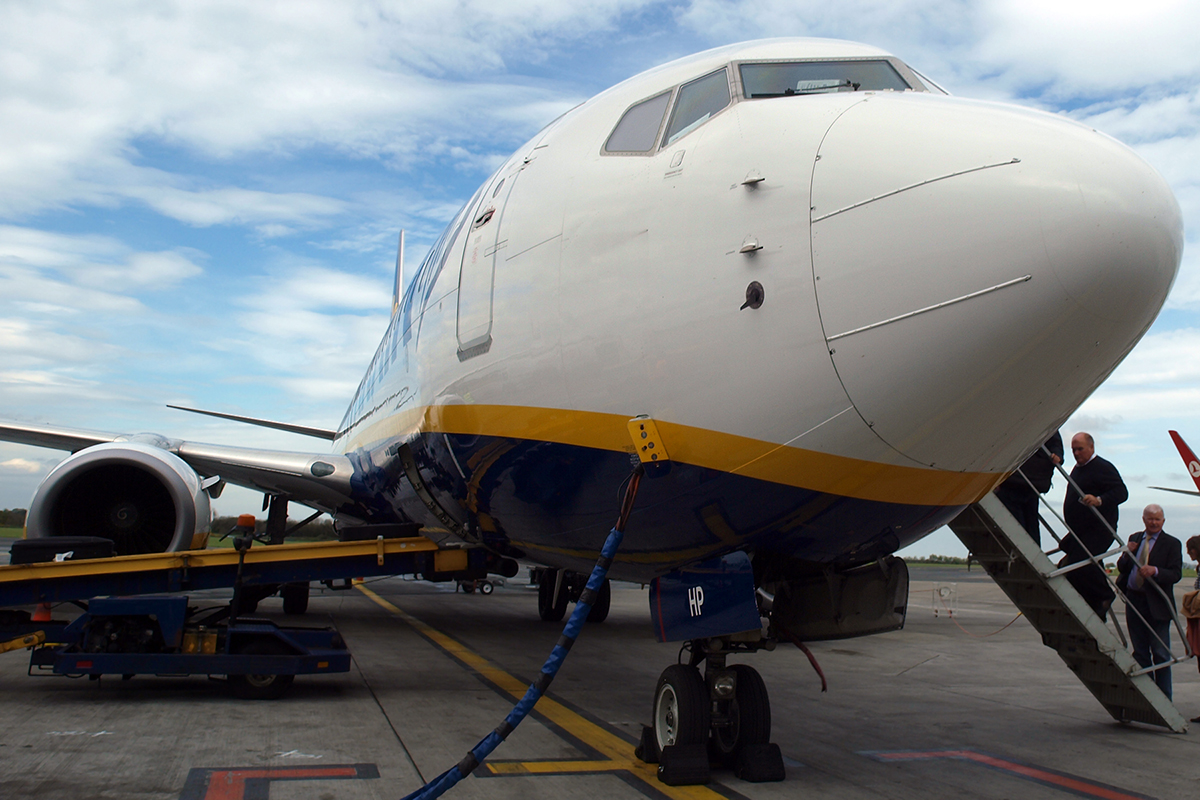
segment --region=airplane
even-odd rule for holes
[[[1169,430],[1169,434],[1177,449],[1198,489],[1200,489],[1200,461],[1180,434],[1173,430]],[[1148,488],[1189,495],[1200,496],[1200,491],[1153,486]]]
[[[407,282],[400,248],[391,322],[339,426],[323,430],[228,414],[224,416],[331,441],[333,452],[279,452],[177,440],[154,434],[114,435],[35,424],[4,424],[0,438],[73,452],[46,476],[29,506],[28,537],[100,532],[127,551],[185,549],[203,535],[209,500],[226,482],[265,492],[277,523],[290,501],[331,513],[341,529],[420,523],[438,544],[465,542],[487,548],[491,570],[513,570],[517,558],[539,563],[539,614],[558,620],[605,539],[634,463],[647,470],[611,578],[651,583],[650,602],[657,637],[688,643],[689,661],[666,668],[655,690],[651,748],[704,743],[729,760],[770,736],[770,700],[756,670],[725,658],[774,648],[775,643],[866,635],[903,626],[908,580],[897,551],[945,524],[1004,479],[1099,386],[1151,326],[1172,287],[1182,255],[1182,213],[1166,182],[1127,146],[1069,118],[1013,105],[954,97],[898,57],[869,45],[822,39],[771,39],[721,47],[655,67],[602,92],[553,121],[512,155],[466,202]]]

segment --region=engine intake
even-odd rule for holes
[[[96,536],[113,540],[116,555],[126,555],[184,550],[205,546],[211,515],[208,495],[201,487],[200,478],[188,464],[168,451],[140,442],[116,442],[92,446],[72,455],[52,469],[36,490],[27,514],[26,535],[30,539],[57,536]]]

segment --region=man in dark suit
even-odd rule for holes
[[[1020,468],[994,490],[996,495],[1036,542],[1040,545],[1039,494],[1045,494],[1051,487],[1055,467],[1063,463],[1064,448],[1060,433],[1056,431],[1044,444],[1045,450],[1040,447],[1022,464]]]
[[[1126,620],[1135,659],[1143,668],[1168,662],[1170,658],[1170,627],[1175,615],[1173,587],[1182,577],[1182,547],[1180,541],[1162,530],[1165,519],[1162,507],[1152,504],[1145,507],[1142,518],[1145,530],[1130,537],[1127,553],[1122,554],[1118,563],[1118,585],[1127,598]],[[1169,700],[1172,696],[1171,668],[1166,666],[1151,673],[1156,683]],[[1163,592],[1155,590],[1155,583]]]
[[[1072,485],[1068,485],[1064,502],[1064,520],[1077,536],[1063,539],[1064,558],[1059,566],[1065,566],[1106,552],[1112,544],[1118,521],[1118,505],[1128,499],[1128,492],[1118,471],[1110,462],[1096,455],[1094,439],[1089,433],[1079,432],[1071,439],[1071,448],[1076,464],[1071,473]],[[1115,596],[1108,584],[1104,573],[1097,565],[1089,565],[1068,573],[1068,579],[1099,616],[1105,617]]]

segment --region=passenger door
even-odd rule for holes
[[[462,263],[459,280],[457,325],[458,355],[460,362],[489,351],[491,343],[494,273],[497,253],[505,247],[506,242],[500,238],[501,220],[507,199],[523,165],[522,160],[517,160],[495,175],[474,211]]]

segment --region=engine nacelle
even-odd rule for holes
[[[179,457],[161,448],[139,442],[125,441],[94,445],[74,454],[53,468],[37,488],[27,513],[26,538],[61,536],[94,536],[112,539],[117,556],[204,548],[211,520],[210,500],[196,472]]]

